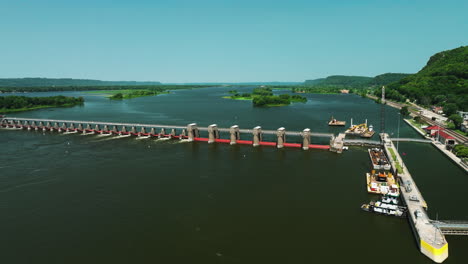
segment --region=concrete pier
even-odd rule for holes
[[[400,196],[408,208],[408,219],[412,228],[417,243],[421,252],[435,262],[440,263],[444,261],[448,256],[448,243],[440,228],[432,222],[427,214],[427,204],[408,170],[402,160],[393,143],[387,134],[382,134],[385,151],[392,165],[394,172],[398,177],[400,184]],[[397,163],[401,165],[402,171],[397,173]]]
[[[237,140],[240,140],[240,137],[239,126],[235,125],[230,127],[230,145],[234,145],[237,144]]]
[[[307,128],[302,131],[304,132],[301,132],[301,136],[303,137],[302,149],[304,150],[308,150],[309,149],[311,133],[309,128]]]
[[[260,126],[256,126],[258,127],[254,127],[253,132],[253,146],[255,147],[259,146],[261,141],[262,141],[262,130]]]
[[[188,140],[190,141],[194,141],[194,139],[199,137],[199,131],[196,123],[192,123],[187,126]]]
[[[219,133],[218,128],[216,124],[213,124],[208,127],[208,143],[213,143],[217,140],[215,139],[219,139]]]
[[[286,137],[285,132],[286,132],[284,127],[280,127],[282,128],[278,128],[276,135],[277,135],[277,148],[283,148],[286,141]]]

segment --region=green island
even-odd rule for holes
[[[270,107],[283,106],[290,105],[291,102],[307,102],[307,98],[299,95],[288,95],[290,94],[273,95],[272,88],[265,88],[254,88],[252,94],[248,93],[244,93],[240,94],[235,89],[228,92],[233,95],[222,97],[227,99],[242,100],[252,100],[253,106],[258,107]]]
[[[45,108],[60,107],[71,107],[76,105],[80,105],[84,103],[83,97],[68,97],[62,96],[40,97],[12,96],[0,96],[0,113],[9,113],[16,112],[33,110]]]
[[[132,89],[128,89],[124,90],[120,90],[90,91],[84,93],[86,93],[99,95],[103,95],[107,97],[112,100],[117,100],[128,99],[147,96],[153,96],[161,94],[168,94],[169,92],[165,90],[161,89],[136,90]]]

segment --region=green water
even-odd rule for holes
[[[348,262],[371,263],[433,263],[419,252],[406,220],[370,214],[360,210],[360,205],[375,197],[366,193],[364,175],[371,167],[366,149],[355,147],[340,155],[321,150],[278,149],[267,147],[234,146],[173,141],[74,135],[2,129],[0,133],[0,242],[2,263],[328,263]],[[307,127],[313,131],[337,133],[345,128],[328,127],[326,123],[332,114],[339,120],[362,122],[366,119],[379,132],[380,106],[369,100],[351,95],[306,95],[310,102],[277,108],[252,108],[250,101],[231,100],[220,98],[233,88],[209,88],[198,90],[175,91],[171,94],[120,101],[112,101],[99,96],[70,92],[66,95],[84,95],[86,102],[83,107],[41,110],[14,114],[19,117],[130,122],[185,125],[194,121],[204,127],[214,123],[223,128],[236,124],[245,129],[259,125],[266,129],[275,129],[282,126],[289,130],[301,130]],[[429,205],[429,212],[432,218],[468,220],[466,189],[468,176],[432,146],[418,143],[399,143],[400,153],[405,153],[404,159]],[[448,237],[450,255],[445,263],[463,263],[468,256],[466,237]],[[386,131],[397,137],[398,117],[396,109],[386,108]],[[400,121],[400,137],[420,137],[405,123]],[[313,143],[326,143],[326,139],[312,138]],[[243,139],[250,139],[249,135],[242,135]],[[297,137],[287,141],[300,141]],[[33,96],[46,94],[27,94]]]

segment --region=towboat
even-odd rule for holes
[[[407,209],[405,207],[394,205],[383,203],[379,201],[377,202],[371,202],[368,204],[363,204],[361,205],[361,209],[368,212],[374,212],[374,213],[386,215],[391,216],[402,217],[406,217],[406,213]]]

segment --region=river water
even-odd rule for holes
[[[433,263],[419,252],[407,220],[370,214],[360,210],[360,205],[378,197],[367,194],[365,187],[365,174],[371,167],[366,148],[354,147],[340,155],[322,150],[276,149],[271,147],[231,146],[222,144],[190,143],[168,140],[102,137],[1,129],[0,134],[0,243],[2,263],[282,263],[394,263],[401,260],[405,263]],[[25,94],[29,96],[46,96],[60,94],[86,97],[84,106],[40,110],[14,114],[10,116],[25,117],[185,125],[194,122],[203,127],[215,123],[221,128],[237,124],[242,128],[251,128],[258,125],[265,129],[276,129],[283,126],[288,130],[310,129],[316,132],[341,132],[344,128],[328,127],[327,122],[332,114],[338,119],[362,123],[366,118],[378,133],[380,129],[380,105],[354,95],[306,95],[310,101],[277,108],[253,108],[250,101],[222,99],[232,87],[174,91],[170,94],[119,101],[112,101],[98,95],[75,92]],[[432,218],[468,220],[466,189],[468,185],[468,176],[432,146],[420,143],[399,143],[399,150],[429,205],[429,213]],[[399,124],[399,137],[421,137],[401,120],[396,109],[386,107],[386,132],[397,138]],[[466,237],[448,237],[450,256],[445,263],[463,263],[468,257]],[[326,144],[328,140],[312,137],[312,143]],[[241,93],[252,88],[237,88]],[[249,135],[242,135],[243,139],[250,139]],[[296,137],[286,141],[300,141]]]

